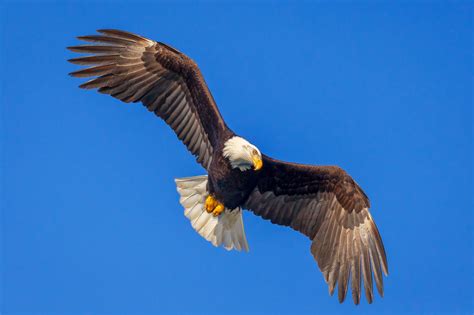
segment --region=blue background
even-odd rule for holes
[[[472,3],[348,3],[260,4],[174,3],[149,4],[108,3],[60,4],[3,2],[1,9],[1,39],[2,265],[2,314],[250,314],[403,313],[472,313],[473,286],[472,217],[473,202],[472,103]],[[132,31],[177,47],[197,61],[229,126],[270,155],[285,160],[319,164],[336,164],[347,170],[371,196],[373,216],[380,228],[388,255],[390,274],[385,280],[386,294],[369,306],[365,300],[356,308],[350,299],[342,305],[328,295],[326,285],[309,252],[310,241],[302,235],[245,213],[246,230],[251,250],[248,254],[214,248],[193,231],[179,204],[173,178],[205,173],[165,124],[138,104],[125,105],[110,97],[76,88],[82,81],[66,75],[77,68],[65,61],[74,55],[64,47],[77,44],[74,36],[94,33],[97,28],[117,28]]]

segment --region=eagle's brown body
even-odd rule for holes
[[[257,172],[249,170],[243,172],[237,169],[233,169],[227,159],[223,157],[222,149],[218,149],[214,155],[208,170],[208,175],[209,179],[208,184],[209,191],[229,209],[234,209],[238,207],[243,207],[248,197],[257,185],[261,170]]]

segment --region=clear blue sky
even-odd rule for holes
[[[272,4],[249,5],[206,3],[199,4],[97,4],[93,2],[64,4],[16,3],[1,4],[1,59],[2,245],[2,314],[288,314],[473,313],[473,235],[472,30],[472,3],[366,3]],[[310,241],[302,235],[245,213],[245,224],[251,251],[247,254],[216,249],[194,232],[182,212],[173,178],[205,173],[165,124],[138,104],[126,105],[110,97],[77,89],[81,81],[66,75],[77,68],[65,61],[74,55],[64,48],[78,43],[74,36],[94,33],[97,28],[117,28],[132,31],[175,46],[197,61],[229,126],[269,155],[286,160],[317,164],[335,164],[344,168],[359,182],[371,199],[373,216],[381,231],[389,260],[390,275],[385,280],[385,297],[356,307],[349,300],[342,305],[328,295],[325,282],[309,252]]]

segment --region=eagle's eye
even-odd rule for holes
[[[253,149],[252,152],[253,155],[258,155],[258,153],[256,149]]]

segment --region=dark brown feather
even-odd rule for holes
[[[108,64],[116,62],[119,57],[119,55],[115,54],[111,55],[99,55],[83,57],[69,59],[68,61],[74,64],[81,65],[89,65],[104,64]]]
[[[108,64],[106,65],[102,65],[84,69],[79,71],[71,72],[70,75],[76,77],[82,77],[101,76],[111,74],[112,70],[116,67],[112,64]]]
[[[66,47],[70,50],[74,52],[85,53],[99,53],[97,54],[106,53],[117,53],[121,52],[122,49],[123,51],[123,47],[114,46],[86,45],[81,45],[77,46],[74,46]]]
[[[117,38],[127,39],[135,43],[139,43],[144,44],[153,43],[153,41],[139,35],[124,31],[112,29],[98,29],[97,32]]]
[[[103,43],[114,44],[121,46],[133,45],[134,41],[121,38],[111,37],[99,35],[89,35],[87,36],[78,36],[77,38],[84,41],[91,42]]]

